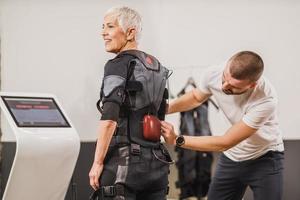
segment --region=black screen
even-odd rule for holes
[[[26,97],[22,97],[2,96],[2,98],[9,111],[18,127],[70,127],[70,125],[61,111],[53,98],[46,98]]]

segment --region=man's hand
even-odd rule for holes
[[[100,185],[99,182],[99,178],[102,173],[103,169],[103,164],[93,163],[93,165],[89,173],[90,183],[91,187],[95,190],[99,189]]]
[[[177,135],[175,134],[173,125],[170,124],[170,123],[163,121],[161,121],[161,124],[162,134],[167,144],[170,144],[175,145],[176,143],[176,139]]]

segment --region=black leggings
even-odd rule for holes
[[[104,197],[103,200],[114,200],[118,199],[135,200],[166,200],[168,185],[168,181],[169,165],[160,161],[156,159],[152,152],[150,148],[145,148],[141,147],[141,151],[140,155],[132,155],[130,152],[130,146],[124,146],[126,147],[114,148],[109,150],[106,161],[105,159],[104,169],[100,178],[100,186],[111,186],[117,184],[124,186],[125,190],[125,194],[122,198],[114,197]],[[156,150],[157,154],[164,159],[162,154],[160,150]]]

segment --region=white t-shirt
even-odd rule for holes
[[[226,95],[222,90],[222,77],[225,65],[212,68],[205,71],[201,79],[199,90],[204,93],[213,95],[229,121],[232,125],[242,120],[244,123],[253,128],[258,129],[256,133],[223,153],[233,161],[241,161],[254,159],[262,155],[271,150],[276,151],[284,151],[282,135],[278,122],[277,115],[277,98],[276,93],[272,85],[265,77],[261,77],[258,81],[258,83],[254,89],[240,95]]]

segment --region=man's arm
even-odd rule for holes
[[[199,151],[224,151],[236,145],[245,139],[249,137],[254,134],[258,130],[246,125],[242,120],[227,130],[225,134],[221,136],[184,136],[185,140],[185,144],[180,147],[188,149]],[[162,122],[162,135],[164,136],[165,140],[168,144],[172,144],[175,145],[175,141],[177,136],[174,131],[174,129],[172,125],[166,122]]]
[[[209,98],[211,96],[208,94],[206,94],[202,92],[198,89],[193,89],[192,91],[188,92],[180,97],[171,102],[171,103],[169,106],[168,111],[167,113],[169,114],[177,112],[187,111],[199,106]]]

